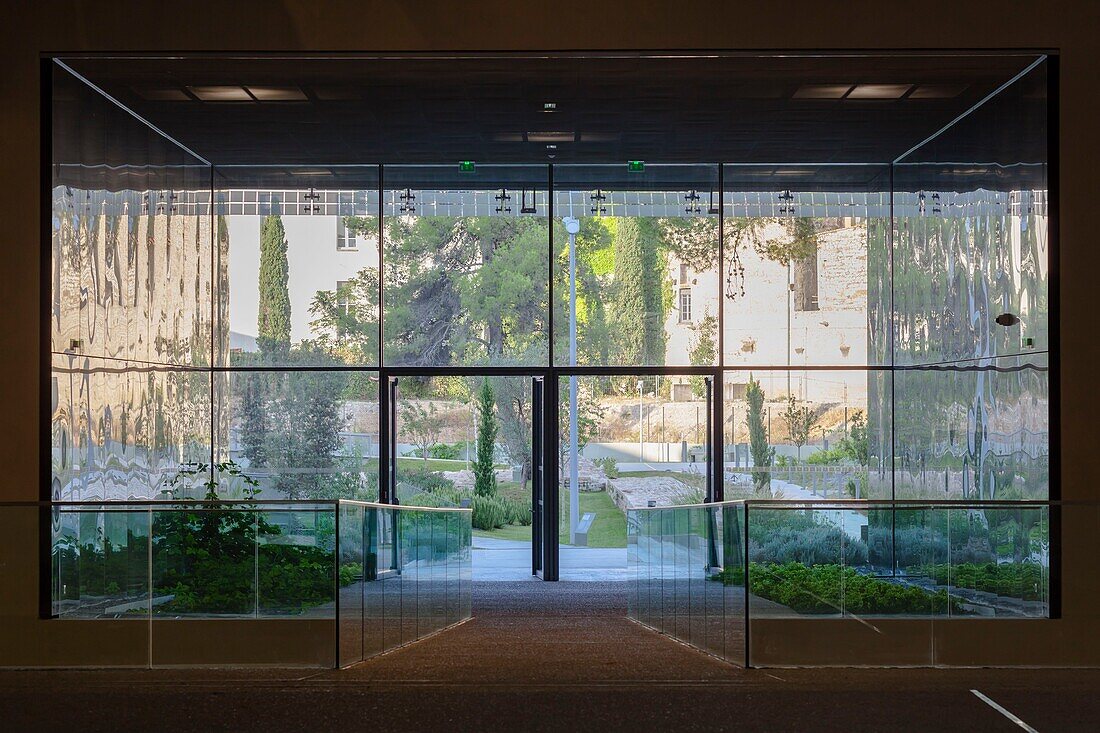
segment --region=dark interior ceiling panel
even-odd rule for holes
[[[645,56],[325,57],[66,58],[65,64],[171,137],[217,165],[315,165],[475,161],[487,163],[615,163],[638,158],[650,162],[711,162],[793,164],[888,163],[946,125],[1033,63],[1035,54],[998,55]],[[1045,96],[1022,90],[1012,102],[1022,115],[1045,113]],[[972,142],[957,141],[958,154],[979,159],[987,134],[975,128]]]

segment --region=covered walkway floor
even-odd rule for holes
[[[344,670],[320,671],[273,669],[192,670],[0,671],[0,704],[5,730],[20,731],[330,731],[654,731],[688,730],[781,731],[1018,731],[1022,728],[970,691],[976,689],[1039,731],[1096,731],[1100,717],[1100,671],[1040,670],[899,670],[867,669],[741,670],[626,620],[626,584],[522,581],[474,583],[474,619],[451,630]]]

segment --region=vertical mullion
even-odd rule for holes
[[[547,331],[548,339],[548,356],[547,367],[553,369],[555,358],[554,323],[555,312],[554,291],[553,283],[556,263],[554,252],[554,169],[553,164],[547,164],[548,220],[548,258],[547,263],[548,273],[548,289],[547,293],[548,311]]]
[[[890,469],[891,501],[896,501],[896,473],[895,460],[897,449],[895,411],[896,352],[895,343],[896,322],[894,253],[895,249],[895,183],[894,179],[895,163],[891,163],[889,171],[889,223],[885,232],[885,243],[888,249],[890,295],[888,317],[889,325],[887,341],[889,351],[888,358],[890,383],[889,387]]]
[[[717,288],[719,304],[718,311],[718,327],[719,331],[717,340],[718,348],[718,366],[720,370],[725,367],[724,357],[725,352],[724,345],[724,312],[725,308],[724,285],[724,233],[725,229],[724,220],[725,216],[724,177],[724,163],[718,163],[718,170],[718,277]]]
[[[379,270],[378,275],[378,322],[377,326],[378,336],[378,365],[380,369],[385,366],[384,351],[384,329],[383,325],[384,305],[384,279],[385,265],[384,242],[384,224],[383,220],[384,208],[383,202],[384,188],[384,165],[378,164],[377,185],[378,196],[377,207],[378,245]]]

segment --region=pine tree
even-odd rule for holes
[[[748,414],[746,419],[750,440],[750,451],[754,468],[754,481],[756,492],[766,497],[770,496],[770,473],[767,469],[772,465],[776,449],[769,447],[763,416],[764,394],[758,382],[750,376],[746,391],[746,397],[748,404]]]
[[[258,345],[262,351],[283,350],[289,348],[291,336],[291,308],[288,286],[289,275],[288,250],[284,227],[280,216],[268,215],[261,224],[258,320]]]
[[[498,428],[494,408],[494,397],[492,387],[486,378],[478,394],[478,408],[479,418],[476,442],[476,458],[473,466],[475,494],[479,496],[494,496],[497,492],[497,486],[493,459]]]

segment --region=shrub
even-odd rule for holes
[[[956,565],[938,564],[921,568],[938,584],[945,585],[950,583],[954,587],[973,589],[998,595],[1032,601],[1045,599],[1046,585],[1043,578],[1041,566],[1035,563],[1004,564],[990,563],[964,563]]]
[[[529,503],[521,500],[507,498],[503,498],[502,502],[504,506],[506,514],[506,523],[512,525],[529,526],[532,522],[531,507]]]
[[[472,498],[471,504],[472,514],[472,523],[474,528],[489,531],[500,528],[508,524],[508,511],[505,501],[498,497],[492,496],[486,496],[475,494]]]
[[[460,455],[460,450],[457,444],[437,443],[430,447],[429,452],[429,457],[433,459],[450,460],[458,459]]]
[[[401,482],[413,486],[421,491],[429,493],[443,493],[454,490],[454,482],[444,477],[439,473],[418,467],[414,468],[401,470]]]
[[[820,525],[807,527],[779,527],[762,537],[750,537],[749,557],[752,562],[761,563],[782,564],[794,562],[809,565],[820,565],[840,562],[842,549],[844,565],[862,565],[868,562],[868,549],[865,543],[845,536],[839,528]]]
[[[342,564],[339,569],[339,580],[341,588],[349,585],[363,575],[363,568],[361,563],[350,562]]]
[[[901,527],[894,529],[888,526],[871,524],[868,533],[868,552],[871,563],[876,566],[889,567],[894,563],[900,568],[914,568],[922,565],[934,558],[943,558],[947,556],[947,541],[941,534],[929,528],[917,526]]]
[[[848,457],[846,452],[841,446],[827,450],[820,450],[810,454],[806,460],[806,463],[812,465],[835,465],[840,463]]]
[[[781,564],[752,562],[750,566],[750,592],[760,597],[777,602],[798,613],[813,614],[827,614],[844,612],[856,614],[917,614],[944,613],[950,603],[953,611],[959,611],[959,604],[944,591],[929,592],[917,587],[887,581],[861,574],[854,569],[834,564],[808,566],[795,562]],[[737,585],[742,572],[740,567],[730,567],[711,578],[729,585]]]
[[[594,460],[594,463],[601,468],[607,478],[618,478],[620,474],[617,463],[612,457],[602,457]]]

